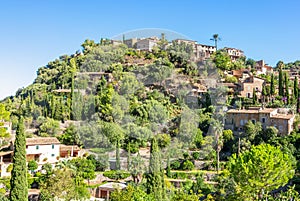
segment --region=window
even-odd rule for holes
[[[54,144],[52,144],[52,149],[54,149]]]
[[[253,119],[251,120],[253,124],[257,123],[255,122],[257,121]]]
[[[39,145],[36,145],[36,150],[40,149],[39,148]]]
[[[264,124],[266,120],[263,116],[262,121],[263,125]]]
[[[51,154],[51,157],[54,157],[55,155],[56,154]]]

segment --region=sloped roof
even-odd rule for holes
[[[100,189],[112,190],[111,191],[120,188],[118,189],[123,189],[127,187],[126,184],[121,183],[109,182],[107,183],[106,183],[102,185],[99,186]]]
[[[26,145],[43,145],[56,144],[60,144],[60,143],[56,137],[40,137],[36,138],[26,138]]]
[[[73,151],[79,151],[80,149],[77,145],[71,146],[73,145],[67,146],[69,145],[62,145],[64,144],[60,145],[60,151],[72,151],[73,148]]]

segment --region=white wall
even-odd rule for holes
[[[46,163],[47,162],[56,162],[57,160],[57,156],[61,155],[60,154],[60,145],[58,144],[54,144],[52,148],[52,143],[51,145],[29,145],[26,149],[26,154],[40,154],[40,160],[36,162],[42,163],[40,162],[46,162],[44,161],[43,161],[46,157],[47,159]],[[38,146],[38,150],[37,147]]]

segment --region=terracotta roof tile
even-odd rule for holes
[[[56,137],[40,137],[36,138],[26,138],[26,145],[41,145],[56,144],[60,144],[60,143]]]

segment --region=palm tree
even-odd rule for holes
[[[213,38],[209,39],[215,42],[215,45],[217,51],[217,42],[221,40],[221,39],[218,34],[213,34]]]
[[[220,152],[222,148],[223,144],[223,125],[221,121],[216,120],[214,121],[213,122],[213,128],[215,132],[216,143],[217,159],[217,173],[219,173],[220,167],[219,162],[220,164]]]

